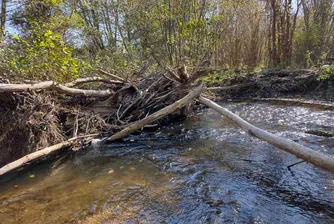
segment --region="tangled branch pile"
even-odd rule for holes
[[[0,146],[1,150],[0,157],[0,167],[25,155],[72,138],[90,136],[108,137],[126,127],[131,123],[143,119],[180,99],[190,92],[194,87],[191,83],[208,71],[202,70],[195,71],[190,77],[183,67],[175,69],[170,69],[166,72],[154,72],[140,79],[130,80],[114,75],[102,70],[98,70],[100,76],[79,79],[73,82],[60,85],[52,81],[38,82],[31,82],[23,84],[12,84],[3,79],[0,85],[0,112],[2,128],[0,130]],[[149,125],[151,127],[163,123],[176,116],[181,116],[187,111],[186,107],[179,111]],[[146,67],[137,73],[137,77],[142,77]],[[93,85],[95,90],[87,89]]]

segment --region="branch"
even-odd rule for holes
[[[125,83],[127,82],[126,80],[118,76],[105,71],[101,69],[97,69],[98,73],[99,71],[100,73],[105,75],[115,80]]]
[[[172,77],[174,79],[180,83],[182,83],[182,81],[179,77],[171,68],[167,66],[165,70],[169,73],[167,74],[170,74]]]
[[[92,97],[105,97],[110,96],[114,94],[114,92],[110,90],[87,90],[71,88],[61,85],[56,85],[52,87],[52,89],[60,93],[62,93],[68,95],[78,95]]]
[[[203,70],[199,70],[193,73],[189,79],[188,79],[187,83],[192,83],[198,79],[207,75],[211,73],[213,71],[209,69],[205,69]]]
[[[119,81],[112,80],[99,77],[88,77],[86,78],[81,78],[76,80],[72,82],[66,83],[65,86],[69,87],[73,87],[82,84],[94,82],[100,82],[108,84],[123,84],[123,82]]]
[[[191,83],[202,77],[203,77],[213,72],[214,70],[208,68],[210,65],[210,60],[204,60],[204,61],[200,63],[197,67],[196,71],[191,75],[187,82],[187,83]]]

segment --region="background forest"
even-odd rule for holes
[[[90,76],[99,68],[121,75],[135,76],[137,71],[145,65],[150,65],[150,69],[161,69],[168,66],[173,67],[185,63],[189,69],[204,65],[203,62],[210,62],[210,67],[218,71],[244,70],[251,72],[274,68],[299,68],[322,67],[325,75],[333,74],[333,66],[322,66],[331,62],[334,56],[334,7],[333,0],[66,0],[2,0],[1,8],[0,39],[0,76],[13,80],[27,79],[38,80],[52,80],[65,83],[78,77]]]

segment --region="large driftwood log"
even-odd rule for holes
[[[19,159],[0,168],[0,176],[11,171],[24,165],[37,159],[47,155],[51,153],[72,145],[74,143],[70,141],[66,141],[61,143],[60,143],[46,148],[27,155]]]
[[[91,134],[93,135],[79,136],[75,137],[68,140],[52,146],[43,149],[27,155],[2,167],[0,169],[0,176],[5,174],[13,170],[23,166],[38,159],[48,155],[54,152],[65,148],[70,147],[74,144],[76,140],[81,139],[90,139],[93,137],[97,136],[99,134]]]
[[[300,158],[307,162],[311,163],[315,166],[334,173],[334,158],[330,156],[313,150],[305,146],[299,144],[295,142],[278,136],[261,129],[249,123],[230,111],[222,107],[210,100],[201,96],[200,95],[199,101],[203,104],[215,110],[219,113],[225,116],[235,122],[244,129],[250,133],[258,138],[267,142],[281,149],[293,154],[298,158]]]
[[[51,87],[55,84],[54,83],[53,81],[47,81],[38,83],[30,84],[0,84],[0,93],[7,92],[23,92],[31,90],[35,90],[46,89]]]
[[[72,88],[70,88],[66,86],[57,84],[52,81],[46,81],[44,82],[37,83],[31,84],[0,84],[0,93],[11,92],[24,92],[34,90],[54,90],[60,93],[66,94],[69,95],[81,95],[93,97],[103,97],[110,96],[114,94],[113,91],[107,90],[87,90]]]
[[[202,84],[192,91],[187,95],[181,99],[170,105],[156,112],[145,118],[130,125],[121,131],[104,140],[103,142],[106,143],[121,139],[142,128],[161,118],[170,114],[182,108],[190,103],[194,99],[198,97],[204,89]]]

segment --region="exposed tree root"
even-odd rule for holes
[[[12,160],[53,144],[66,140],[66,135],[63,134],[63,126],[61,123],[59,115],[63,113],[61,107],[58,103],[55,103],[50,95],[46,95],[25,93],[9,93],[5,94],[0,94],[0,143],[0,166],[4,165]]]

